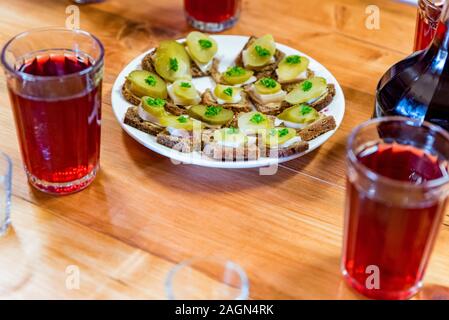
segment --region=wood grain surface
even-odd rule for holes
[[[228,258],[240,264],[249,275],[251,299],[356,299],[361,298],[344,284],[339,270],[343,225],[345,162],[345,142],[351,129],[371,116],[376,82],[389,66],[412,52],[416,8],[389,0],[329,0],[321,1],[289,0],[243,0],[241,21],[225,34],[260,35],[271,32],[277,41],[301,50],[324,64],[338,79],[346,95],[347,111],[341,127],[333,137],[319,149],[301,158],[282,165],[275,176],[260,176],[258,170],[226,170],[202,168],[189,165],[173,165],[171,161],[148,150],[133,140],[121,129],[112,112],[110,102],[111,87],[119,71],[138,54],[154,46],[163,39],[184,37],[191,30],[184,20],[182,1],[178,0],[107,0],[103,3],[81,6],[81,27],[99,37],[106,49],[106,66],[104,82],[101,159],[101,171],[93,184],[81,193],[63,197],[54,197],[33,190],[27,183],[23,170],[4,77],[0,77],[0,149],[10,155],[14,163],[12,210],[12,227],[7,235],[0,239],[0,298],[112,298],[165,299],[164,282],[169,270],[180,261],[196,256],[214,256]],[[64,26],[67,16],[64,10],[72,2],[61,0],[15,0],[0,2],[0,44],[25,29],[47,26]],[[426,285],[434,284],[449,286],[449,224],[446,216],[425,280]],[[373,4],[380,8],[380,30],[369,30],[365,27],[366,7]],[[80,289],[70,290],[66,285],[68,266],[77,266],[80,271]]]

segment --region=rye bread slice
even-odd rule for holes
[[[254,36],[250,36],[250,37],[245,45],[235,60],[234,64],[241,67],[255,71],[254,72],[254,76],[258,79],[265,77],[273,77],[276,69],[280,61],[285,57],[284,53],[277,49],[276,50],[274,56],[275,61],[271,63],[264,66],[258,67],[245,67],[243,63],[243,51],[247,49],[257,38]]]
[[[188,137],[184,137],[174,136],[170,134],[167,130],[163,130],[157,135],[156,139],[157,143],[158,143],[174,150],[185,153],[189,153],[193,151],[193,140],[190,136]]]
[[[124,123],[133,127],[139,130],[152,135],[156,135],[160,133],[165,128],[157,124],[147,121],[143,120],[138,114],[138,107],[133,106],[133,107],[128,108],[128,109],[125,115],[124,122]]]
[[[290,105],[290,104],[285,101],[278,102],[266,103],[264,104],[254,93],[251,89],[251,87],[246,87],[245,90],[250,100],[257,110],[262,113],[269,115],[273,115],[275,116],[279,114],[285,109],[291,106]]]
[[[309,149],[309,144],[305,141],[299,141],[286,148],[268,148],[268,147],[263,150],[266,157],[280,157],[278,158],[286,157],[299,153],[301,153]]]
[[[232,111],[236,113],[243,112],[249,112],[253,110],[252,106],[251,105],[245,92],[243,90],[241,93],[242,98],[242,102],[236,103],[220,104],[223,108],[232,110]],[[209,88],[204,91],[204,92],[201,97],[202,99],[201,103],[205,105],[219,105],[217,101]]]
[[[233,161],[254,160],[258,159],[260,155],[260,151],[256,144],[250,144],[237,148],[223,146],[215,142],[209,142],[211,143],[206,143],[203,149],[203,153],[207,156],[211,158],[216,160],[227,161]]]
[[[132,93],[130,89],[129,90],[130,81],[128,80],[126,80],[122,87],[122,89],[121,91],[124,98],[130,103],[137,106],[141,103],[141,98],[138,96]]]
[[[324,116],[311,124],[305,128],[300,130],[298,130],[298,134],[301,138],[301,139],[305,141],[309,141],[312,140],[321,135],[336,128],[336,124],[335,120],[333,116]]]
[[[176,105],[173,101],[169,100],[171,101],[167,101],[164,107],[166,111],[174,115],[178,116],[183,115],[188,113],[188,109],[184,106]]]

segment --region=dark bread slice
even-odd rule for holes
[[[276,50],[274,56],[275,61],[274,62],[264,66],[252,68],[245,67],[243,63],[243,51],[247,49],[257,38],[254,36],[250,36],[250,37],[245,45],[237,57],[234,63],[237,67],[238,66],[255,71],[254,72],[254,76],[258,79],[265,77],[272,77],[280,61],[285,57],[284,53],[277,49]]]
[[[166,111],[174,115],[178,116],[189,113],[188,112],[188,110],[183,106],[177,105],[173,102],[168,100],[164,107]]]
[[[336,128],[336,124],[335,120],[333,116],[325,116],[314,122],[305,128],[300,130],[298,130],[298,134],[301,138],[301,139],[305,141],[309,141],[312,140],[321,135]]]
[[[207,156],[211,158],[216,160],[227,161],[233,161],[254,160],[258,159],[260,155],[260,151],[256,144],[249,144],[242,147],[236,148],[223,146],[215,142],[209,142],[211,143],[206,143],[203,149],[203,153]]]
[[[204,72],[203,72],[193,60],[189,55],[190,59],[190,71],[193,78],[209,76],[211,75],[212,68],[214,68],[218,69],[218,67],[219,61],[215,58],[213,58],[212,67],[211,65],[211,70]],[[154,66],[154,60],[157,48],[155,50],[146,55],[143,59],[141,63],[142,69],[156,73],[157,73]]]
[[[165,128],[157,124],[141,119],[139,115],[138,114],[138,107],[129,107],[125,115],[124,122],[124,123],[133,127],[139,130],[152,135],[156,135],[160,133]]]
[[[141,98],[132,93],[130,89],[129,90],[130,81],[128,80],[126,80],[122,87],[122,94],[125,99],[126,100],[130,103],[137,106],[138,105],[141,103]]]
[[[163,130],[157,135],[156,139],[157,143],[178,151],[185,153],[188,153],[193,151],[193,141],[192,137],[184,137],[174,136],[170,134],[167,130]]]
[[[232,103],[219,105],[226,109],[229,109],[236,113],[243,112],[249,112],[253,110],[251,105],[248,100],[248,98],[244,91],[241,92],[242,100],[242,101],[238,103]],[[204,91],[204,92],[201,97],[202,99],[201,103],[205,105],[218,105],[218,104],[210,89],[209,88]]]
[[[290,105],[290,104],[285,101],[278,102],[274,102],[265,104],[257,97],[251,89],[251,87],[246,87],[245,90],[250,100],[259,112],[269,115],[273,115],[275,116],[279,114],[285,109],[291,106]]]
[[[314,71],[307,69],[307,71],[306,78],[295,79],[287,81],[280,82],[278,79],[277,74],[276,75],[276,79],[281,85],[283,89],[287,91],[292,91],[290,90],[292,89],[288,90],[291,86],[291,85],[295,85],[307,79],[314,77],[315,75]]]
[[[331,103],[336,93],[335,86],[334,84],[328,84],[327,86],[327,90],[326,94],[321,97],[317,100],[309,105],[319,111],[323,109]],[[283,86],[283,89],[288,92],[292,91],[297,85],[297,83],[293,83],[295,84],[291,84]]]
[[[265,148],[264,152],[266,157],[286,157],[290,156],[294,154],[301,153],[309,149],[309,144],[305,141],[298,141],[298,142],[286,148]]]

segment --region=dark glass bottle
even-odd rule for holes
[[[415,53],[391,67],[382,77],[377,87],[376,102],[374,113],[374,117],[378,117],[390,115],[399,115],[428,121],[441,126],[449,131],[449,58],[448,54],[449,44],[449,3],[447,2],[444,7],[436,35],[433,41],[427,49]]]

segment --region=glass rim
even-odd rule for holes
[[[84,30],[78,29],[72,29],[61,27],[44,27],[40,28],[33,28],[29,30],[17,34],[7,41],[3,47],[0,56],[1,56],[0,60],[5,69],[11,73],[19,76],[30,81],[37,80],[41,81],[59,79],[65,79],[75,77],[83,76],[97,70],[102,63],[104,59],[104,47],[100,40],[95,36],[89,32]],[[100,51],[99,58],[94,61],[91,66],[83,70],[68,74],[64,75],[46,76],[38,75],[34,75],[17,70],[10,65],[6,60],[6,51],[14,41],[32,34],[40,32],[48,32],[50,31],[59,31],[82,34],[94,40],[94,42],[98,44]]]
[[[395,187],[401,187],[417,189],[429,189],[441,187],[449,182],[449,175],[445,175],[439,178],[426,181],[421,184],[414,184],[407,181],[399,181],[379,174],[366,166],[359,161],[353,147],[356,136],[365,128],[371,125],[386,122],[401,122],[407,125],[415,127],[426,127],[435,132],[442,135],[449,144],[449,134],[442,128],[429,122],[400,116],[388,116],[368,120],[360,124],[352,130],[347,141],[346,153],[348,159],[353,166],[371,180],[371,181],[383,183]]]
[[[248,298],[249,294],[249,281],[248,277],[246,273],[240,265],[229,259],[212,257],[196,257],[194,258],[188,259],[177,264],[170,270],[167,276],[165,283],[165,288],[167,295],[170,300],[177,300],[176,296],[173,292],[173,279],[176,274],[181,270],[187,267],[192,267],[195,263],[202,262],[212,262],[224,267],[228,266],[237,273],[241,281],[241,285],[240,292],[233,300],[244,300]]]

